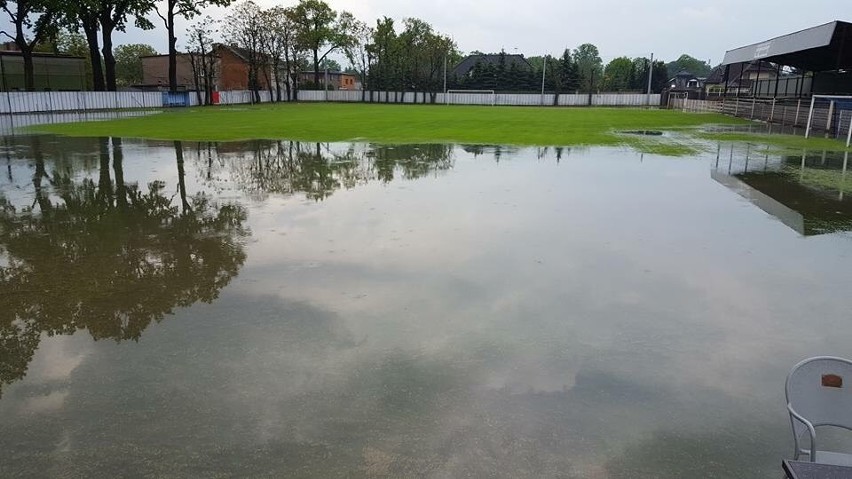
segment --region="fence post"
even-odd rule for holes
[[[798,123],[799,115],[800,114],[801,102],[801,98],[800,98],[797,103],[797,106],[795,118],[793,124],[795,127]]]
[[[774,98],[773,97],[771,110],[770,113],[769,120],[770,124],[772,122],[774,118],[774,114],[776,103],[776,99]]]
[[[807,122],[805,134],[805,138],[809,138],[810,131],[811,129],[811,125],[814,109],[815,100],[816,98],[812,96],[810,108]]]
[[[827,137],[830,133],[830,129],[831,130],[834,111],[835,102],[836,101],[832,100],[829,106],[828,117],[827,119],[825,132]]]
[[[750,115],[750,119],[754,119],[754,114],[756,103],[756,99],[754,98],[751,99],[752,103],[751,111]]]

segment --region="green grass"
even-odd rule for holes
[[[453,142],[457,143],[556,146],[581,145],[626,145],[645,151],[666,154],[681,154],[692,151],[692,146],[675,142],[663,142],[624,135],[619,131],[636,129],[667,130],[688,128],[708,124],[744,124],[744,120],[713,114],[691,114],[667,110],[620,108],[567,108],[354,104],[287,104],[197,108],[170,110],[160,114],[104,121],[34,126],[31,130],[73,136],[113,136],[170,140],[222,141],[254,139],[281,139],[330,142],[355,140],[397,144]]]

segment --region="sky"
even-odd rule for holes
[[[336,11],[346,10],[372,26],[379,17],[388,16],[400,24],[403,18],[416,17],[429,22],[436,31],[451,36],[463,53],[473,51],[519,53],[529,56],[560,55],[565,48],[574,48],[583,43],[596,44],[605,63],[618,56],[636,57],[654,55],[656,59],[671,61],[685,53],[715,65],[721,62],[725,51],[835,20],[852,21],[852,5],[845,0],[783,0],[747,2],[740,0],[683,0],[679,2],[668,0],[527,0],[523,2],[500,0],[481,2],[450,0],[325,0]],[[151,31],[142,31],[131,27],[114,35],[114,44],[148,43],[161,52],[166,53],[166,36],[161,20],[153,14],[149,17],[159,28]],[[254,0],[263,7],[294,5],[298,0]],[[204,13],[216,18],[225,18],[228,8],[209,8]],[[182,34],[178,34],[178,46],[186,45]],[[0,22],[3,29],[8,29],[8,19]],[[183,21],[178,27],[182,31],[189,24]]]

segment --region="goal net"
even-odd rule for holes
[[[852,96],[812,95],[809,111],[805,136],[808,137],[816,131],[821,131],[827,136],[831,136],[838,137],[845,134],[849,131],[852,120]]]
[[[445,104],[484,105],[494,106],[496,103],[496,95],[494,90],[455,90],[451,89],[446,91],[445,96]]]

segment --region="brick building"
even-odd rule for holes
[[[356,75],[342,72],[330,71],[327,73],[328,85],[335,90],[360,90],[360,85]],[[322,85],[326,80],[326,72],[322,71],[319,75],[320,86],[313,85],[315,76],[313,71],[304,71],[299,73],[299,83],[304,87],[308,87],[322,89]]]
[[[248,90],[248,81],[249,65],[247,52],[243,49],[237,47],[221,44],[214,44],[213,51],[216,61],[215,69],[214,90],[222,91],[233,90]],[[143,74],[143,87],[168,88],[168,55],[142,56]],[[176,58],[178,89],[193,90],[198,89],[194,80],[190,55],[185,53],[179,53]],[[260,89],[267,90],[269,84],[265,75],[261,72],[258,81]],[[276,81],[274,75],[270,75],[270,79],[273,83]]]

